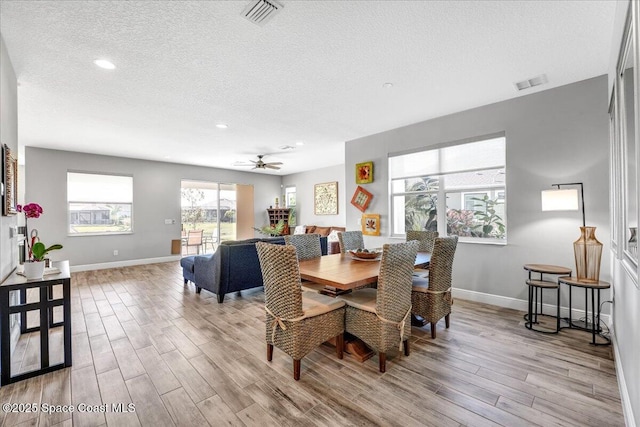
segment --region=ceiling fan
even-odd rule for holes
[[[253,169],[270,169],[279,170],[281,165],[284,163],[280,162],[265,162],[262,160],[265,155],[257,155],[258,161],[250,160],[251,163],[235,163],[234,166],[253,166],[252,170]]]

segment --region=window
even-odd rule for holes
[[[102,174],[67,172],[67,197],[69,217],[69,235],[84,235],[132,233],[133,196],[133,178],[129,176],[106,175]]]
[[[291,228],[296,225],[296,186],[290,186],[285,188],[285,203],[286,207],[290,209],[288,224]]]
[[[389,170],[391,182],[391,200],[392,234],[401,237],[408,230],[429,230],[438,231],[441,236],[456,235],[463,241],[489,241],[506,242],[506,195],[505,168],[505,137],[489,139],[389,157]]]

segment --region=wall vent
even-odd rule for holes
[[[536,86],[542,85],[548,83],[548,79],[546,75],[547,74],[543,74],[538,76],[525,80],[515,83],[517,90],[520,91]]]
[[[284,6],[272,0],[256,0],[247,5],[242,13],[243,17],[257,25],[262,26],[276,15]]]

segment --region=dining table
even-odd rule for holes
[[[348,253],[340,253],[299,261],[300,278],[321,284],[325,286],[321,293],[332,296],[336,296],[377,282],[380,268],[380,257],[373,259],[360,259]],[[419,266],[429,263],[432,254],[425,252],[418,252],[414,265]]]

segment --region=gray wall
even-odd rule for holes
[[[299,173],[289,175],[282,177],[283,191],[284,194],[284,187],[292,186],[296,186],[297,220],[297,225],[338,226],[345,227],[345,222],[347,207],[347,203],[351,200],[351,196],[345,186],[345,169],[343,165],[339,165],[330,167]],[[338,215],[314,215],[314,185],[320,183],[331,182],[338,181]]]
[[[389,206],[387,157],[390,153],[502,132],[506,134],[507,166],[506,170],[507,198],[508,241],[507,246],[462,243],[458,245],[454,266],[454,288],[526,301],[525,274],[522,266],[526,263],[545,263],[574,267],[572,242],[579,238],[580,212],[541,212],[540,190],[549,189],[552,183],[584,182],[587,225],[597,226],[596,235],[607,249],[609,239],[608,176],[608,152],[607,78],[604,76],[427,121],[347,142],[345,170],[348,174],[356,163],[374,160],[374,182],[366,188],[375,195],[367,212],[381,214],[382,237],[365,237],[366,246],[375,247],[389,240]],[[355,229],[360,213],[355,207],[347,206],[347,229]],[[610,280],[610,260],[605,256],[602,260],[602,280]],[[347,195],[353,193],[356,186],[353,180],[346,180]]]
[[[17,120],[17,79],[3,39],[0,35],[0,144],[6,144],[12,151],[16,158],[18,154],[18,146],[17,133],[18,129]],[[0,282],[6,278],[16,266],[18,261],[17,238],[10,238],[10,228],[17,226],[17,216],[0,216]]]
[[[277,176],[142,160],[26,147],[25,164],[26,185],[25,202],[38,202],[43,207],[44,213],[39,219],[30,221],[29,227],[36,227],[44,244],[60,243],[64,246],[63,250],[51,252],[51,259],[69,259],[72,266],[170,257],[171,240],[180,238],[181,233],[180,216],[180,189],[181,179],[254,185],[254,215],[256,224],[267,223],[266,209],[280,193],[281,178]],[[97,236],[67,236],[66,175],[68,170],[132,175],[134,182],[134,209],[133,218],[134,233],[129,235]],[[176,219],[175,225],[164,225],[164,219]],[[116,248],[119,252],[118,257],[112,254]]]

